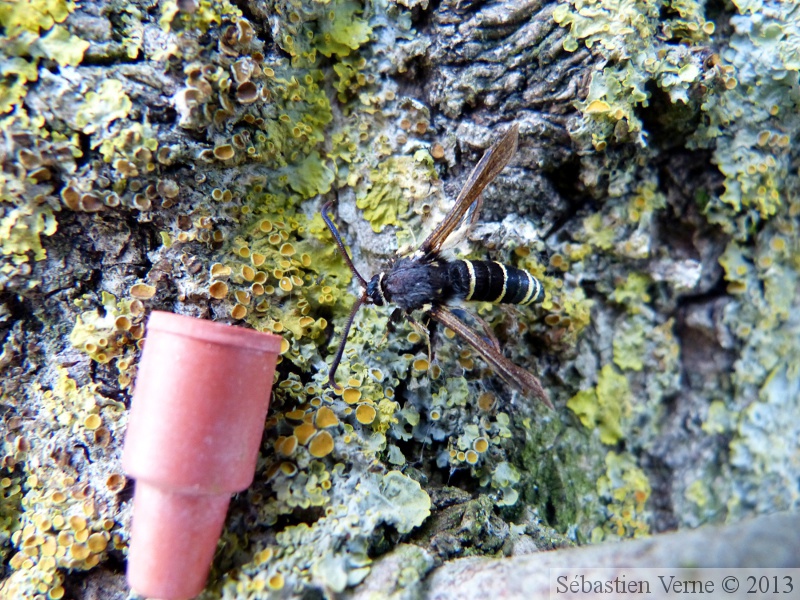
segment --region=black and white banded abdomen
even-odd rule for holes
[[[545,290],[539,281],[525,270],[492,261],[462,259],[449,262],[449,277],[452,287],[453,294],[466,300],[526,305],[543,300]]]

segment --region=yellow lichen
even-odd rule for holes
[[[355,404],[360,400],[362,395],[360,390],[351,387],[345,389],[342,394],[342,397],[346,403],[351,404]]]
[[[209,295],[213,298],[218,299],[222,299],[226,297],[228,293],[228,285],[221,281],[216,281],[209,286]]]
[[[316,414],[315,423],[317,427],[322,429],[325,428],[332,427],[339,424],[339,419],[331,408],[327,407],[321,407]]]
[[[156,292],[156,287],[143,283],[139,283],[132,286],[129,291],[130,295],[134,298],[142,300],[145,300],[153,298]]]
[[[315,436],[314,436],[309,445],[309,451],[312,456],[319,458],[326,456],[332,452],[334,447],[334,440],[330,433],[326,431],[321,431]]]
[[[364,425],[368,425],[372,423],[375,419],[377,414],[375,409],[371,405],[363,404],[358,406],[355,412],[357,420]]]
[[[305,445],[317,431],[313,424],[309,423],[304,423],[294,428],[294,434],[301,445]]]

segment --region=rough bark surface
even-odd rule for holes
[[[255,484],[235,499],[205,597],[323,596],[470,597],[546,589],[545,565],[623,565],[643,551],[643,567],[700,557],[692,548],[722,548],[706,565],[795,565],[797,520],[800,443],[800,260],[797,192],[798,64],[799,15],[783,3],[639,4],[599,1],[589,16],[576,1],[287,1],[85,2],[56,10],[32,1],[28,19],[1,4],[0,61],[6,62],[1,108],[0,414],[3,438],[0,484],[0,591],[10,597],[121,598],[132,483],[121,476],[119,460],[145,315],[155,308],[282,333],[286,339]],[[531,310],[470,307],[501,341],[506,357],[539,376],[557,406],[552,413],[513,392],[445,331],[433,333],[433,366],[424,341],[404,324],[387,327],[385,314],[366,308],[356,323],[339,374],[350,396],[323,388],[355,287],[317,213],[324,199],[337,198],[335,216],[360,271],[367,276],[386,268],[399,248],[413,248],[439,222],[482,152],[512,123],[520,125],[520,151],[485,193],[480,221],[453,237],[453,253],[510,262],[539,276],[548,292],[543,306]],[[730,526],[589,549],[564,548],[724,522]],[[323,454],[298,432],[301,422],[332,436],[332,448]],[[751,549],[779,536],[785,556]],[[778,511],[790,513],[738,525],[743,519]],[[334,418],[320,426],[321,406]]]

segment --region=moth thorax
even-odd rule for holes
[[[382,306],[387,304],[383,289],[383,280],[385,273],[382,272],[372,277],[372,278],[367,285],[367,295],[371,301],[373,303],[378,306]]]

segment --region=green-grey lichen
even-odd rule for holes
[[[646,535],[649,531],[646,503],[651,493],[651,486],[645,473],[637,466],[634,458],[629,455],[610,452],[605,456],[606,473],[597,480],[597,491],[608,514],[608,520],[601,526],[592,530],[592,541],[596,543],[605,539],[616,539]]]
[[[423,522],[430,512],[430,500],[419,484],[398,471],[391,471],[382,476],[372,473],[344,472],[344,465],[334,467],[333,492],[340,503],[326,508],[325,516],[310,525],[304,523],[282,529],[275,537],[275,543],[256,552],[250,562],[241,567],[241,572],[224,580],[221,585],[220,593],[223,599],[254,595],[261,591],[289,586],[289,591],[296,593],[303,589],[304,583],[338,592],[358,583],[367,575],[371,561],[369,555],[370,535],[380,524],[391,524],[401,533],[406,533]]]
[[[795,117],[798,100],[797,84],[800,67],[797,51],[800,29],[794,6],[779,2],[734,2],[740,13],[730,18],[734,32],[727,47],[719,56],[729,75],[724,93],[707,96],[702,108],[708,119],[707,124],[700,127],[692,142],[698,146],[714,148],[714,160],[725,178],[725,190],[718,198],[713,197],[706,209],[711,220],[737,236],[745,234],[750,224],[773,216],[786,206],[786,191],[791,187],[791,141],[800,131],[800,121]]]
[[[664,19],[659,4],[650,2],[621,2],[617,0],[572,0],[559,4],[553,14],[554,21],[570,30],[563,43],[565,50],[573,52],[582,44],[609,60],[609,64],[593,75],[587,96],[578,104],[584,115],[581,129],[575,135],[588,141],[599,151],[604,150],[609,140],[623,141],[635,140],[644,146],[647,137],[636,109],[648,106],[650,95],[646,88],[647,82],[654,82],[667,93],[673,103],[690,103],[690,91],[702,83],[712,82],[717,73],[704,66],[702,53],[692,52],[692,45],[707,42],[715,28],[713,23],[704,19],[701,3],[685,2],[671,4],[675,15]]]
[[[643,120],[657,90],[661,94],[660,123],[686,136],[687,149],[707,148],[724,181],[724,190],[698,189],[694,205],[728,239],[719,260],[728,289],[720,319],[722,343],[735,357],[732,380],[719,383],[702,429],[706,435],[731,435],[730,456],[677,479],[673,499],[681,521],[694,525],[706,519],[737,518],[749,510],[765,511],[797,507],[796,494],[770,493],[771,501],[758,497],[759,477],[768,471],[770,490],[794,489],[789,483],[796,475],[797,443],[780,444],[769,450],[760,441],[762,422],[795,422],[796,406],[779,401],[773,390],[792,391],[798,369],[796,306],[798,274],[796,218],[800,212],[792,191],[798,182],[790,166],[794,157],[790,141],[797,134],[798,74],[797,43],[800,20],[794,6],[779,2],[733,2],[732,38],[714,54],[709,43],[717,31],[699,2],[671,2],[663,5],[576,0],[557,6],[553,19],[568,29],[563,48],[572,52],[583,46],[606,62],[593,74],[587,97],[576,104],[583,116],[572,132],[574,142],[597,151],[583,153],[583,182],[603,196],[602,208],[584,217],[582,227],[573,227],[573,240],[558,249],[577,275],[584,270],[609,273],[595,285],[608,302],[597,310],[611,320],[607,338],[612,350],[600,372],[608,372],[612,360],[636,398],[630,409],[640,427],[634,432],[624,424],[605,440],[626,439],[629,448],[647,445],[654,435],[659,403],[680,389],[680,349],[672,320],[659,319],[652,305],[692,289],[701,275],[697,264],[688,259],[667,268],[650,246],[653,219],[666,205],[658,177],[647,163],[653,151]],[[584,423],[599,423],[597,391],[584,385],[569,403]],[[581,379],[591,385],[600,378],[590,361]],[[796,431],[786,431],[783,439],[797,440]],[[638,143],[639,151],[624,146],[630,142]]]
[[[423,160],[408,157],[391,157],[369,172],[369,178],[364,180],[356,189],[357,199],[356,204],[363,212],[364,217],[371,223],[374,230],[379,233],[386,225],[398,225],[407,214],[410,202],[420,203],[429,194],[431,182],[437,177],[432,167],[432,162],[426,165]]]
[[[585,427],[592,429],[597,428],[602,442],[606,444],[614,444],[621,440],[624,436],[621,424],[622,419],[628,417],[630,413],[630,391],[627,379],[619,373],[610,365],[605,365],[599,374],[597,384],[595,388],[580,391],[567,402],[567,406],[578,416]]]

